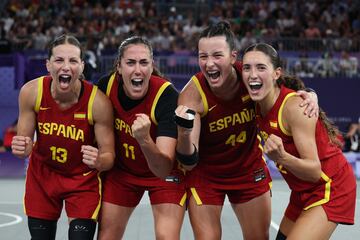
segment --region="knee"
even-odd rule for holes
[[[38,240],[45,239],[54,240],[56,235],[57,221],[58,220],[48,220],[30,217],[28,217],[28,226],[32,240]]]
[[[108,221],[104,221],[104,219],[100,219],[102,220],[99,223],[98,234],[98,238],[99,240],[106,239],[108,240],[113,239],[122,239],[125,231],[126,229],[126,224],[119,224],[112,222]]]
[[[221,227],[219,227],[217,228],[198,229],[194,229],[194,235],[195,239],[202,240],[216,240],[221,239]]]
[[[170,228],[167,226],[161,228],[157,227],[155,230],[156,239],[159,240],[173,239],[176,240],[180,239],[180,229],[179,229],[175,227],[170,227]]]
[[[259,232],[247,234],[243,234],[243,238],[247,240],[257,240],[261,239],[264,240],[268,240],[269,238],[269,231],[267,231],[263,232],[265,231],[260,232],[259,230]]]
[[[93,240],[96,228],[96,223],[94,220],[90,219],[81,219],[77,218],[79,219],[75,219],[70,222],[68,234],[69,240]]]

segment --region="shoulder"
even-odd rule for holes
[[[194,75],[184,87],[181,91],[179,95],[178,105],[184,105],[199,112],[202,109],[200,108],[199,110],[199,105],[202,106],[202,101],[200,93],[197,85],[195,82]]]
[[[112,74],[113,73],[105,75],[104,75],[101,77],[100,78],[96,84],[102,92],[106,92],[107,86],[109,81]]]
[[[21,87],[20,94],[24,94],[28,95],[28,94],[36,96],[36,95],[38,91],[38,86],[40,83],[40,79],[42,78],[35,78],[37,79],[30,80],[30,81],[26,83]]]
[[[38,87],[40,83],[40,78],[38,78],[30,81],[23,85],[20,91],[19,96],[19,103],[22,108],[27,109],[33,109],[35,106],[38,96],[39,92],[38,91],[39,88]]]
[[[302,111],[300,106],[298,105],[302,102],[301,97],[300,97],[296,95],[287,95],[289,96],[284,98],[282,105],[283,105],[283,115],[290,116],[294,114],[301,113]]]
[[[300,107],[300,104],[302,101],[301,97],[296,95],[292,95],[294,96],[289,97],[284,104],[283,109],[282,116],[284,120],[290,128],[293,126],[299,126],[306,127],[311,125],[315,125],[317,118],[315,117],[310,118],[305,114],[304,113],[304,108]]]
[[[106,93],[104,93],[98,89],[97,89],[95,97],[94,103],[98,105],[100,104],[101,105],[110,105],[111,107],[111,102],[109,98],[104,94]],[[97,88],[97,86],[94,86],[94,88]]]
[[[99,119],[107,119],[113,116],[113,109],[112,104],[109,98],[101,91],[97,90],[96,93],[94,100],[93,105],[92,111],[95,122],[99,121]]]

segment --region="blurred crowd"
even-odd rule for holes
[[[308,78],[319,77],[323,78],[336,77],[340,76],[342,77],[353,78],[358,76],[359,70],[358,58],[352,55],[347,51],[343,50],[336,58],[332,52],[327,52],[323,53],[320,57],[310,58],[306,52],[301,52],[298,57],[292,58],[287,59],[287,68],[289,72],[301,78]]]
[[[315,50],[325,47],[334,50],[358,51],[360,47],[360,13],[359,1],[346,0],[342,1],[332,1],[328,0],[318,1],[275,1],[267,0],[249,1],[219,0],[207,1],[203,0],[181,1],[160,0],[156,1],[148,0],[138,1],[120,0],[7,0],[1,13],[1,39],[7,39],[13,50],[35,49],[43,50],[48,42],[56,36],[65,32],[75,33],[77,38],[86,42],[87,47],[100,55],[103,51],[116,49],[120,42],[127,36],[137,34],[146,36],[152,43],[155,49],[159,51],[195,51],[194,37],[206,26],[224,19],[229,20],[238,38],[239,50],[254,42],[264,39],[270,40],[281,48],[295,47],[301,49],[311,46]],[[278,41],[283,38],[288,41]],[[304,39],[309,41],[304,45]]]

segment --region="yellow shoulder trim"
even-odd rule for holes
[[[115,80],[116,72],[112,74],[107,85],[106,94],[108,97],[110,94],[110,93],[114,80]]]
[[[293,96],[296,96],[296,93],[294,92],[290,92],[292,93],[287,94],[282,103],[279,110],[278,115],[278,120],[279,126],[282,132],[286,135],[291,136],[291,133],[287,131],[284,127],[282,119],[282,114],[284,106],[288,99]]]
[[[36,100],[35,107],[34,109],[37,114],[39,111],[42,98],[43,90],[43,81],[44,77],[39,77],[38,79],[37,77],[38,88]]]
[[[89,124],[93,125],[94,121],[93,120],[93,116],[92,112],[93,106],[94,101],[98,87],[97,86],[93,86],[91,94],[89,99],[88,106],[88,111],[87,109],[88,115],[88,120]]]
[[[209,108],[206,96],[203,90],[197,77],[194,75],[191,79],[195,84],[195,85],[197,88],[200,94],[202,101],[204,109],[204,110],[201,116],[202,117],[206,116],[208,112]]]
[[[156,124],[154,125],[158,125],[158,123],[155,116],[155,112],[156,106],[160,97],[166,88],[170,85],[172,84],[169,82],[165,82],[160,88],[157,93],[152,104],[151,111],[151,120]]]

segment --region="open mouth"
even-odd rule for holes
[[[258,82],[250,82],[249,85],[251,90],[258,90],[264,85],[262,83]]]
[[[71,80],[71,76],[69,75],[65,75],[63,74],[59,76],[59,82],[61,87],[64,88],[68,87],[69,85]]]
[[[208,76],[212,79],[217,79],[220,75],[220,71],[210,71],[212,72],[207,72]]]
[[[142,86],[143,82],[143,80],[141,79],[132,79],[131,82],[133,86],[138,87]]]

